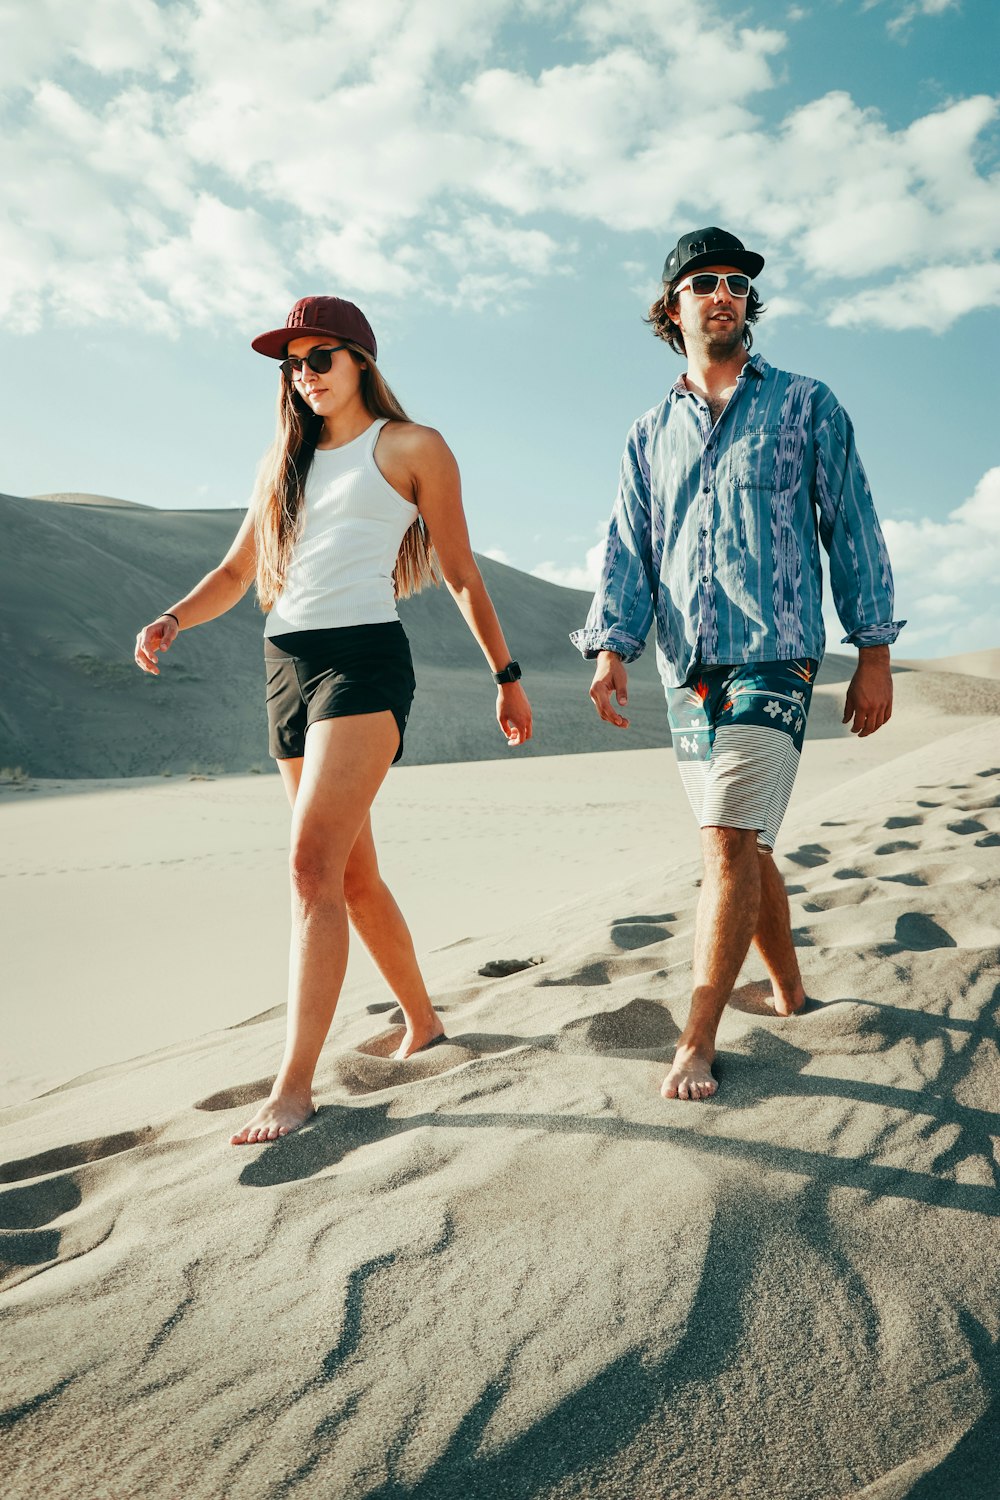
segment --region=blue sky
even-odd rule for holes
[[[1,354],[8,370],[1,489],[19,494],[86,490],[174,508],[244,505],[273,425],[275,367],[249,351],[252,334],[278,324],[303,292],[333,291],[361,302],[379,333],[381,368],[413,416],[441,428],[460,459],[474,545],[531,572],[586,588],[630,421],[662,398],[681,363],[642,326],[668,248],[684,230],[721,223],[767,256],[759,287],[769,307],[756,344],[772,362],[826,379],[852,414],[896,568],[901,654],[930,655],[1000,645],[1000,464],[995,407],[1000,266],[1000,101],[995,94],[1000,12],[995,0],[746,0],[369,0],[188,0],[157,5],[150,0],[40,1],[3,7],[6,45],[0,68],[4,194]]]

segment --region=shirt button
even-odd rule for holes
[[[702,575],[701,582],[707,584],[710,580],[709,575]]]

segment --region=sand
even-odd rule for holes
[[[425,595],[403,607],[420,683],[403,765],[391,772],[372,815],[383,869],[409,919],[449,1040],[402,1064],[392,1059],[401,1016],[357,948],[316,1081],[318,1113],[305,1130],[269,1147],[234,1150],[225,1143],[267,1090],[281,1045],[287,932],[287,807],[265,757],[260,710],[260,619],[248,601],[217,626],[184,637],[160,681],[142,679],[129,662],[134,629],[220,555],[240,518],[234,513],[163,513],[100,496],[0,497],[5,652],[22,665],[0,708],[0,875],[4,1001],[0,1108],[0,1300],[6,1347],[0,1413],[6,1494],[17,1500],[572,1500],[997,1500],[1000,1465],[1000,1113],[1000,651],[895,665],[895,712],[883,732],[861,743],[840,722],[851,661],[828,655],[814,696],[805,755],[779,847],[809,1001],[799,1017],[775,1018],[757,960],[749,959],[719,1032],[721,1092],[707,1104],[666,1103],[657,1092],[687,1010],[700,845],[670,754],[651,651],[633,674],[628,734],[601,726],[585,697],[589,673],[566,642],[588,599],[484,560],[484,572],[530,686],[540,733],[527,755],[507,753],[491,720],[492,691],[475,646],[446,594]],[[17,559],[43,550],[51,566],[30,580]]]
[[[305,1130],[273,1146],[237,1151],[222,1144],[268,1087],[282,1034],[285,809],[267,777],[150,780],[134,786],[23,782],[2,790],[5,950],[21,1047],[7,1085],[81,1072],[0,1114],[6,1493],[15,1496],[264,1500],[295,1495],[361,1500],[608,1500],[700,1494],[711,1500],[921,1500],[996,1497],[1000,1450],[997,1038],[1000,1000],[1000,748],[993,681],[938,671],[900,673],[893,722],[865,744],[836,730],[843,682],[818,688],[813,731],[779,849],[810,1002],[798,1018],[775,1018],[751,958],[720,1030],[720,1095],[704,1105],[663,1102],[657,1090],[687,1011],[698,843],[668,752],[653,749],[394,770],[375,813],[384,865],[412,920],[450,1040],[402,1065],[389,1057],[399,1016],[370,972],[353,970],[317,1075],[318,1114]],[[529,963],[500,979],[481,973],[497,960]]]

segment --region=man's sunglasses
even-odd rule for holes
[[[318,347],[311,350],[303,357],[289,356],[281,362],[279,368],[286,379],[291,380],[301,373],[305,365],[315,373],[325,375],[331,368],[333,355],[337,352],[346,349],[347,345],[336,346]]]
[[[744,299],[748,297],[752,278],[744,274],[738,273],[725,274],[706,272],[694,274],[678,285],[676,292],[689,288],[696,297],[706,297],[714,294],[723,280],[731,297],[738,299]]]

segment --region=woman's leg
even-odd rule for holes
[[[401,1005],[406,1021],[406,1029],[396,1056],[404,1059],[444,1033],[444,1027],[432,1006],[417,961],[410,932],[391,892],[381,879],[369,815],[353,846],[345,872],[344,893],[351,924],[364,943],[377,967]]]
[[[311,1088],[314,1071],[334,1013],[347,963],[348,922],[344,888],[345,873],[351,852],[398,746],[400,736],[392,713],[386,712],[321,720],[310,727],[293,805],[290,863],[292,919],[286,1048],[270,1097],[232,1140],[233,1145],[273,1139],[300,1126],[313,1112]],[[289,767],[283,773],[288,789]]]
[[[350,921],[403,1010],[407,1026],[395,1056],[402,1059],[410,1056],[444,1033],[444,1026],[433,1009],[420,971],[408,926],[379,869],[369,814],[353,846],[345,872],[344,893]],[[279,760],[278,765],[290,804],[294,808],[303,765],[302,759]]]

